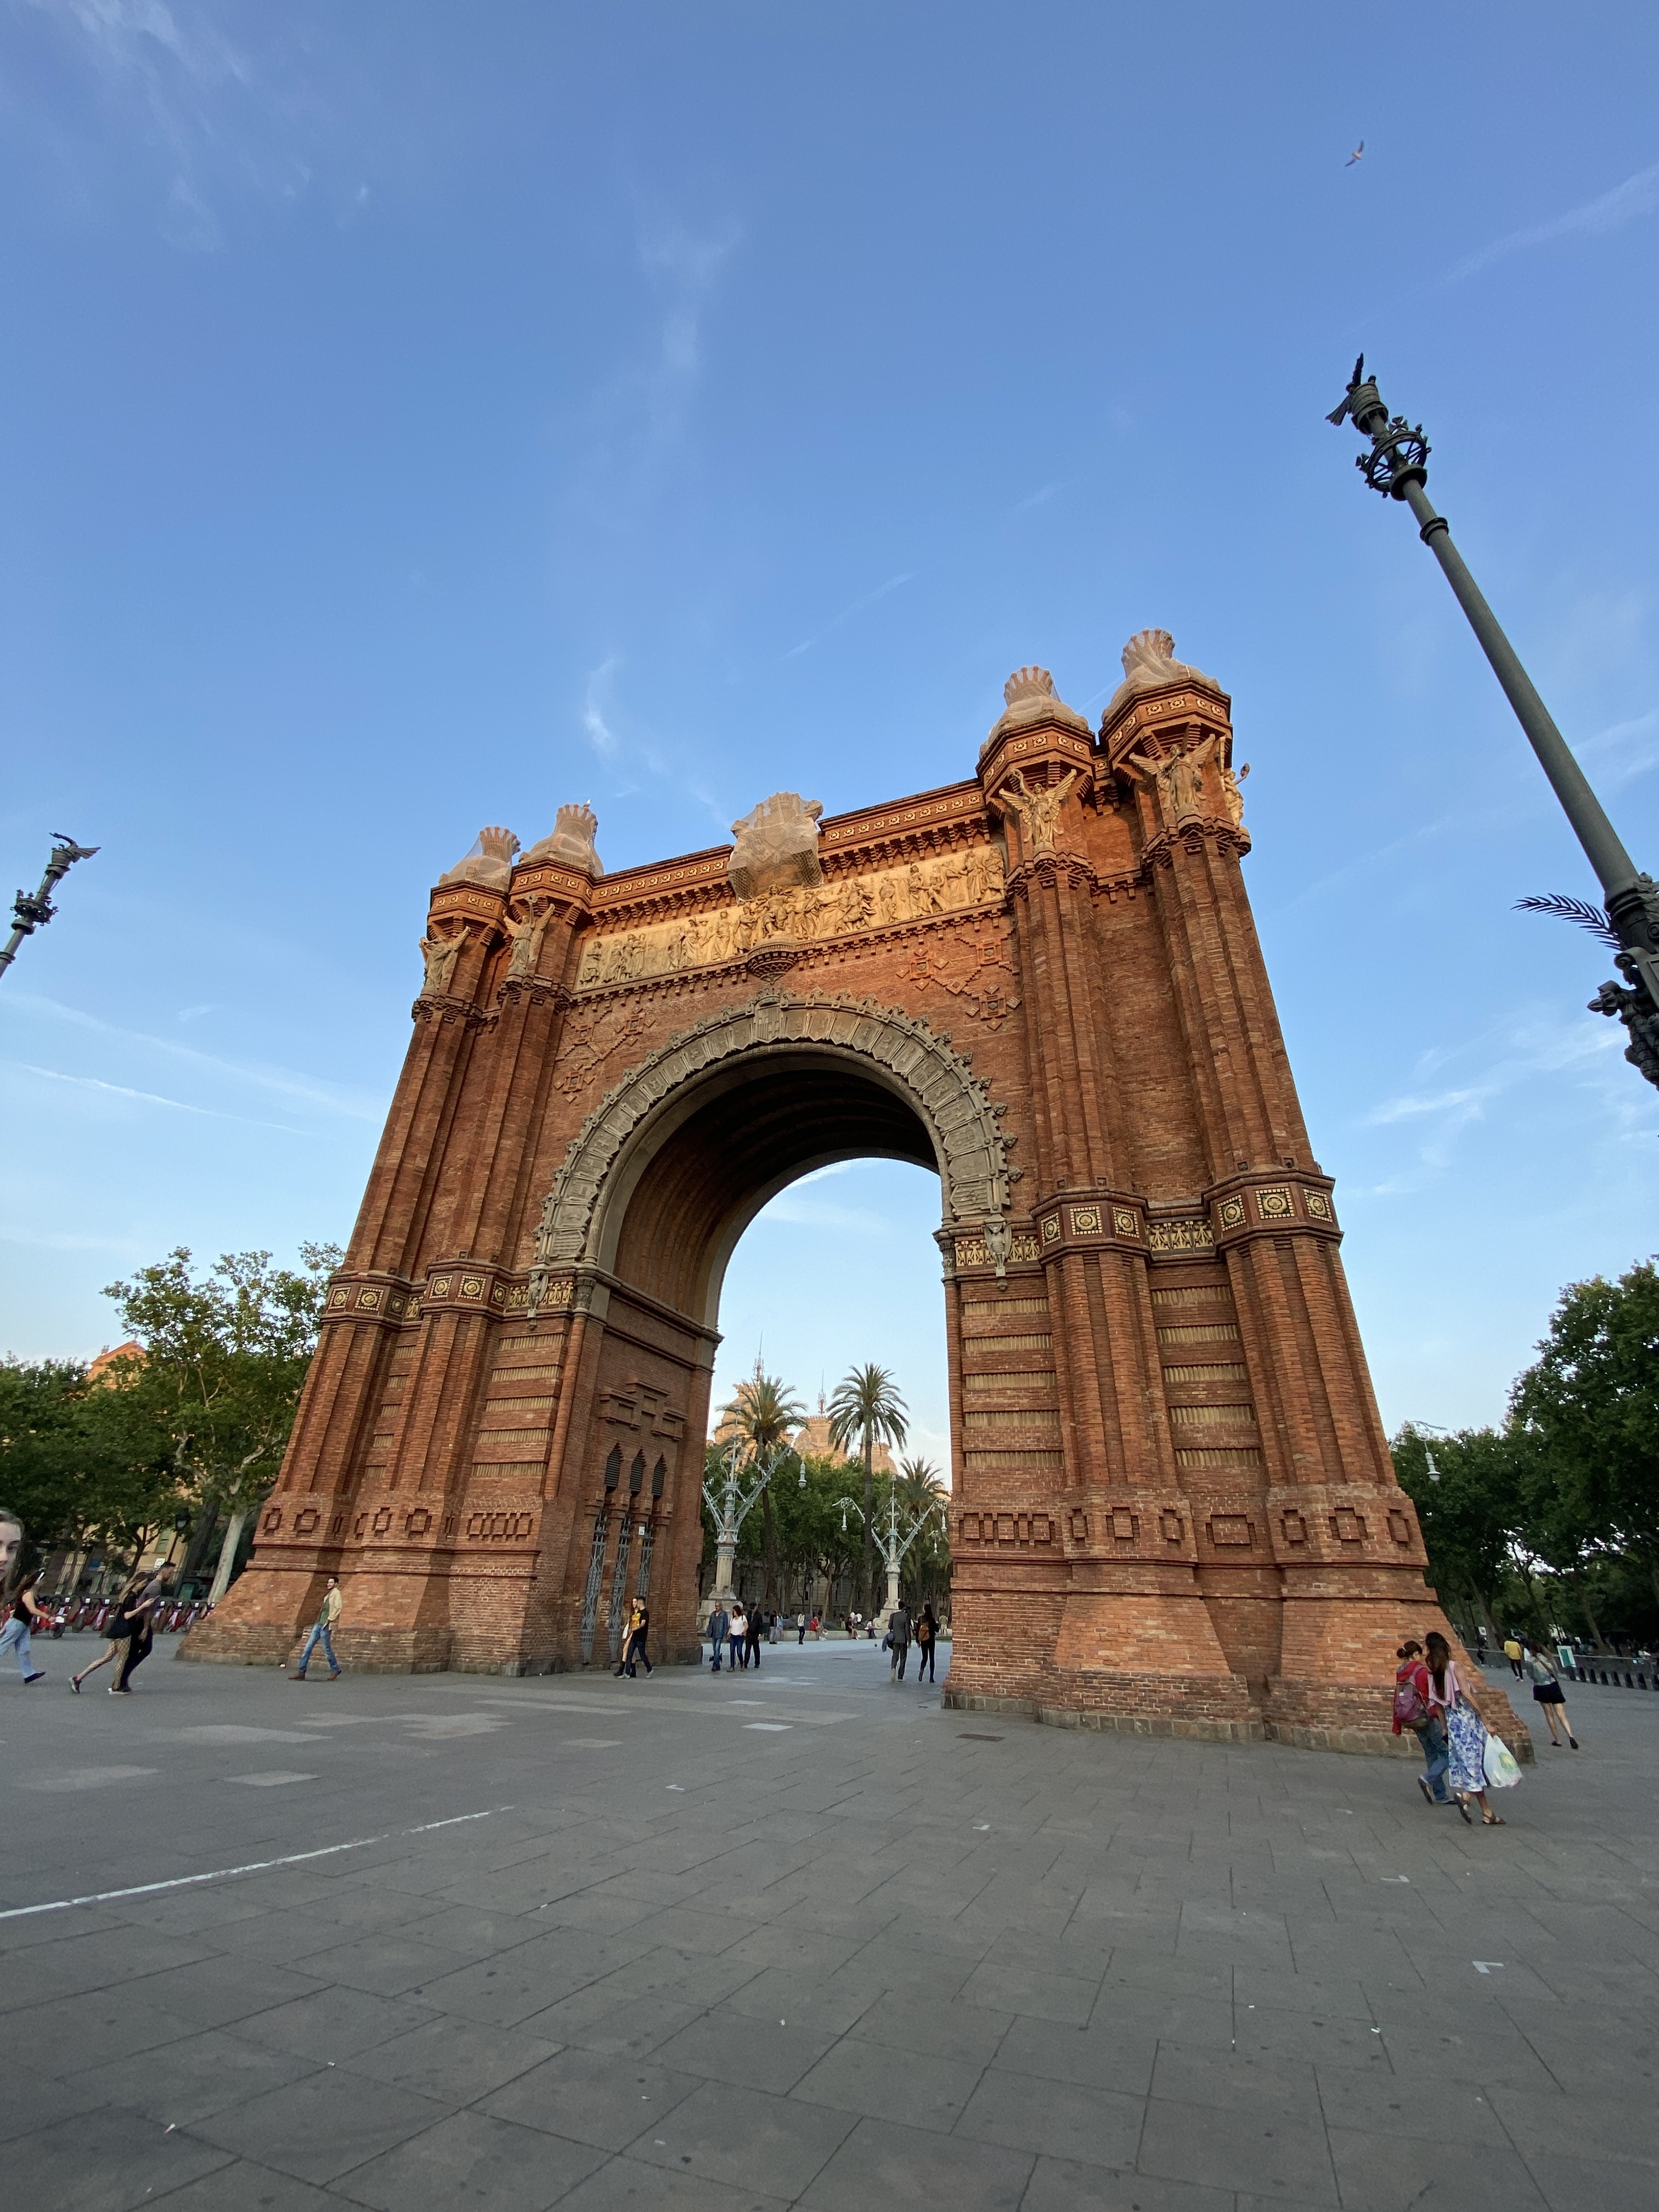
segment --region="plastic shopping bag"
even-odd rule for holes
[[[1522,1778],[1520,1767],[1508,1747],[1497,1735],[1488,1734],[1485,1743],[1483,1761],[1486,1785],[1493,1789],[1507,1789],[1518,1784]]]

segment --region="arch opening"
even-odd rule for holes
[[[934,1143],[917,1109],[895,1089],[836,1056],[799,1050],[772,1054],[709,1079],[665,1128],[653,1131],[623,1167],[601,1243],[601,1257],[611,1273],[665,1304],[714,1327],[727,1263],[744,1231],[773,1197],[804,1175],[836,1162],[864,1158],[888,1158],[939,1171]]]

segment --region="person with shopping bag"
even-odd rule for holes
[[[1448,1741],[1449,1784],[1462,1819],[1472,1825],[1468,1802],[1472,1799],[1480,1807],[1483,1826],[1506,1825],[1486,1802],[1486,1789],[1511,1787],[1521,1779],[1519,1768],[1508,1747],[1487,1731],[1478,1711],[1461,1683],[1448,1643],[1438,1632],[1431,1631],[1425,1639],[1430,1681],[1430,1705],[1442,1717]]]

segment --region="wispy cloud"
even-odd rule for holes
[[[46,997],[20,991],[12,994],[7,1004],[20,1012],[27,1012],[137,1048],[159,1053],[175,1061],[320,1109],[330,1115],[378,1124],[384,1116],[385,1101],[356,1097],[301,1074],[261,1063],[241,1062],[203,1052],[170,1038],[136,1032]]]
[[[903,572],[890,578],[874,590],[863,595],[845,607],[813,634],[789,649],[784,657],[787,660],[805,653],[858,615],[915,579],[915,572]]]
[[[1018,501],[1012,511],[1018,514],[1030,510],[1048,502],[1063,488],[1060,481],[1055,481],[1043,485]]]
[[[1659,210],[1659,163],[1632,175],[1615,188],[1547,222],[1510,234],[1457,263],[1443,279],[1448,283],[1459,282],[1513,254],[1568,237],[1602,235]]]
[[[1596,765],[1602,787],[1616,787],[1636,779],[1659,763],[1659,708],[1613,724],[1578,744],[1577,750],[1582,761]]]
[[[604,695],[617,662],[612,654],[590,672],[586,682],[581,716],[583,728],[592,748],[602,757],[609,759],[617,751],[618,738],[606,717]]]
[[[280,1130],[286,1134],[301,1133],[290,1127],[189,1103],[162,1095],[92,1077],[74,1075],[21,1061],[9,1063],[18,1073],[118,1097],[204,1117],[229,1121],[249,1126]]]

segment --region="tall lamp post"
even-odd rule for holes
[[[929,1506],[917,1519],[901,1540],[896,1492],[890,1486],[886,1529],[878,1523],[869,1532],[881,1553],[887,1577],[886,1612],[890,1615],[900,1603],[900,1580],[902,1562],[936,1512],[943,1514],[942,1505]],[[850,1510],[864,1523],[863,1510],[855,1500],[843,1499],[842,1529],[846,1532],[846,1515]]]
[[[738,1470],[744,1440],[735,1437],[721,1455],[723,1477],[713,1486],[705,1476],[702,1495],[716,1527],[716,1583],[709,1601],[714,1607],[728,1603],[734,1595],[732,1575],[738,1536],[743,1522],[771,1481],[787,1453],[775,1450],[763,1464],[757,1454],[750,1464],[757,1477],[746,1490]],[[799,1488],[807,1487],[805,1464],[800,1467]]]
[[[100,848],[82,847],[62,833],[53,833],[54,842],[38,891],[32,895],[19,889],[14,902],[14,927],[10,937],[0,951],[0,975],[10,966],[24,938],[52,921],[57,910],[52,902],[51,894],[72,865],[94,854]]]
[[[1426,462],[1431,449],[1421,426],[1409,426],[1403,416],[1389,415],[1374,379],[1365,379],[1362,355],[1340,404],[1327,418],[1335,426],[1350,418],[1371,447],[1355,459],[1373,489],[1408,507],[1451,586],[1601,884],[1607,920],[1620,949],[1615,961],[1629,988],[1607,982],[1589,1005],[1590,1010],[1623,1020],[1630,1036],[1626,1055],[1652,1085],[1659,1087],[1659,886],[1633,862],[1452,540],[1447,523],[1426,496]],[[1580,916],[1595,926],[1593,913]]]

